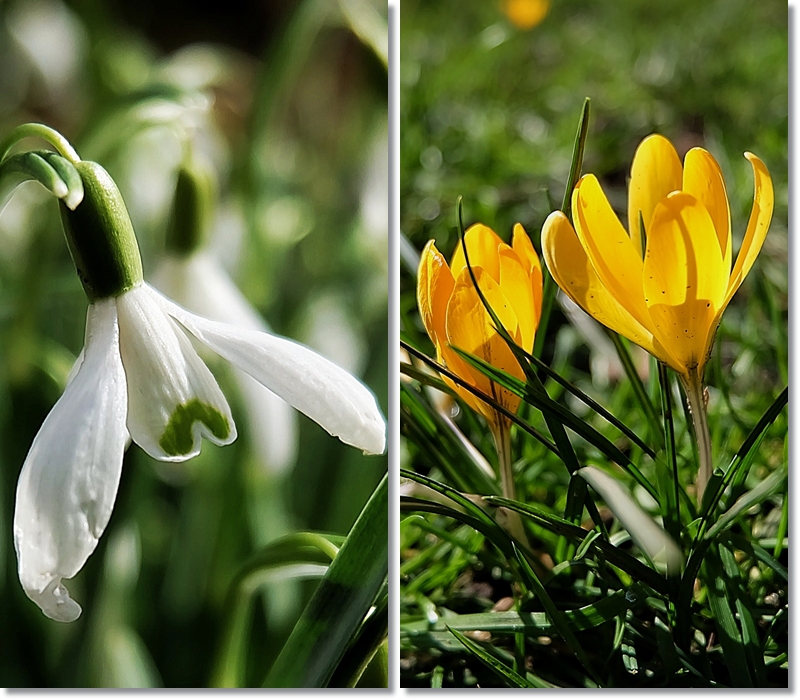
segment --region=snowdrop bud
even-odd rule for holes
[[[120,192],[112,178],[99,164],[87,161],[82,161],[75,164],[84,184],[84,199],[73,211],[61,204],[62,220],[69,249],[85,291],[90,301],[119,296],[141,282],[143,277],[141,260],[138,245],[126,207]]]
[[[214,189],[213,175],[209,168],[195,158],[190,162],[185,162],[181,167],[178,174],[173,206],[166,234],[166,247],[168,251],[181,255],[187,255],[201,248],[206,242],[211,214]]]

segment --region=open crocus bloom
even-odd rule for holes
[[[429,241],[422,253],[419,267],[417,293],[419,309],[427,332],[436,347],[438,361],[463,380],[488,395],[513,412],[519,406],[519,397],[498,386],[460,357],[452,348],[456,347],[472,354],[518,378],[524,379],[523,371],[507,344],[497,331],[472,281],[461,244],[457,248],[449,267],[433,241]],[[514,226],[512,246],[506,245],[490,228],[477,223],[467,231],[464,237],[470,263],[480,290],[506,330],[519,346],[530,352],[541,313],[542,295],[542,271],[538,257],[521,224]],[[469,405],[482,414],[495,429],[503,419],[497,411],[448,378],[442,378]]]
[[[729,205],[721,170],[713,157],[702,148],[691,148],[682,164],[671,142],[659,135],[650,135],[638,146],[632,166],[629,193],[629,232],[624,229],[593,174],[582,177],[572,194],[573,227],[562,211],[550,214],[542,230],[542,251],[549,269],[562,290],[596,320],[636,343],[679,373],[685,382],[700,382],[722,314],[751,268],[763,244],[772,215],[774,199],[771,177],[761,159],[750,153],[744,154],[753,167],[755,183],[754,203],[737,261],[732,265],[732,247]]]
[[[88,306],[85,347],[65,392],[53,408],[33,442],[18,482],[14,529],[20,579],[28,596],[52,619],[74,621],[82,611],[61,582],[79,572],[108,523],[116,494],[128,435],[150,455],[160,460],[183,461],[199,453],[202,436],[221,446],[232,442],[237,434],[228,405],[215,380],[193,348],[186,331],[345,442],[372,454],[385,451],[385,423],[372,393],[353,376],[302,345],[270,334],[215,322],[189,313],[142,282],[120,295],[95,300]]]
[[[245,298],[216,259],[206,249],[186,255],[171,254],[164,257],[152,278],[153,285],[187,309],[209,319],[259,331],[270,332],[270,328]],[[266,470],[274,474],[284,473],[293,463],[296,453],[297,428],[296,414],[288,404],[245,371],[235,368],[234,376],[246,409],[250,437]]]

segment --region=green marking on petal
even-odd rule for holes
[[[159,442],[160,446],[166,454],[173,456],[183,455],[191,451],[193,444],[192,426],[197,421],[203,423],[218,440],[225,440],[230,434],[230,427],[227,419],[213,407],[196,399],[193,399],[185,404],[179,405],[173,413]]]

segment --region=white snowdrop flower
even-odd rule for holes
[[[17,482],[14,534],[20,580],[27,595],[52,619],[71,622],[82,612],[62,582],[76,575],[96,546],[111,516],[128,436],[154,458],[167,461],[183,461],[199,453],[203,436],[221,446],[236,439],[236,430],[227,401],[214,378],[192,346],[190,335],[255,379],[338,438],[371,454],[385,451],[385,422],[372,393],[352,375],[300,344],[261,331],[224,324],[188,312],[144,283],[137,242],[122,198],[111,177],[96,163],[81,161],[74,163],[84,182],[85,197],[73,212],[61,204],[62,218],[71,254],[89,300],[84,349],[73,378],[36,435]]]

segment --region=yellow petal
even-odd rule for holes
[[[641,325],[648,327],[649,318],[642,288],[642,260],[611,207],[595,176],[590,174],[580,179],[573,193],[573,213],[576,233],[592,265],[605,288]]]
[[[694,196],[705,206],[714,224],[722,253],[725,270],[729,272],[731,268],[731,229],[729,205],[722,173],[718,164],[711,154],[701,148],[693,148],[686,155],[684,162],[684,169],[682,190]]]
[[[541,313],[543,293],[543,277],[541,263],[528,235],[522,225],[518,223],[514,225],[512,240],[512,247],[520,258],[527,266],[530,282],[533,292],[535,315],[535,328],[538,328]]]
[[[473,369],[448,346],[439,346],[437,353],[437,361],[446,367],[457,376],[471,386],[478,387],[478,380],[473,374],[482,376],[477,369]],[[497,423],[497,416],[495,411],[468,390],[445,375],[441,375],[443,380],[467,405],[493,423]]]
[[[426,245],[421,255],[417,283],[417,294],[418,306],[424,325],[429,336],[435,345],[440,345],[446,339],[445,330],[445,315],[447,304],[451,295],[455,282],[445,259],[437,249],[432,239]]]
[[[542,228],[542,253],[551,275],[562,290],[585,311],[599,322],[636,343],[652,354],[659,355],[654,345],[652,333],[638,322],[608,291],[596,273],[567,217],[559,210],[549,215]]]
[[[751,153],[745,153],[745,157],[751,162],[754,174],[754,201],[746,232],[732,272],[726,296],[725,305],[729,302],[731,298],[749,272],[762,246],[770,224],[774,205],[774,193],[772,181],[766,166],[758,157]]]
[[[531,353],[538,317],[534,303],[534,297],[526,264],[522,262],[516,252],[508,247],[500,250],[500,288],[504,296],[511,305],[517,320],[519,331],[519,345],[527,351]]]
[[[508,246],[490,228],[481,224],[475,224],[466,231],[464,238],[469,256],[470,266],[483,268],[495,281],[499,281],[499,248]],[[466,262],[461,242],[459,242],[451,261],[451,269],[453,277],[457,280],[462,270],[466,268]]]
[[[642,256],[640,214],[645,224],[645,230],[649,235],[649,223],[657,204],[672,191],[681,190],[682,180],[682,168],[680,160],[671,142],[659,134],[653,134],[644,139],[637,148],[632,164],[628,204],[628,227],[635,250]]]
[[[653,215],[644,262],[644,290],[657,338],[680,363],[675,369],[684,373],[705,363],[707,348],[714,318],[724,299],[728,279],[713,221],[704,206],[693,196],[683,192],[675,192],[658,204]]]
[[[491,364],[520,379],[525,378],[522,369],[508,346],[496,330],[474,287],[468,272],[465,268],[457,278],[447,311],[446,329],[450,345],[471,353]],[[474,268],[476,280],[487,301],[515,342],[520,342],[517,320],[510,303],[492,277],[483,268]],[[475,386],[500,402],[511,410],[516,410],[519,404],[519,398],[495,384],[477,370],[471,371]]]

